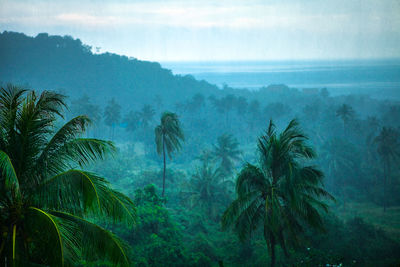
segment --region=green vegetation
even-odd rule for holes
[[[0,181],[0,227],[1,231],[0,248],[1,261],[7,265],[25,265],[29,262],[54,266],[70,265],[81,259],[90,260],[102,259],[119,265],[128,265],[129,260],[122,241],[110,232],[91,221],[91,218],[107,219],[111,222],[122,221],[131,226],[135,221],[135,211],[133,203],[128,197],[112,189],[105,179],[94,174],[80,169],[89,163],[102,158],[110,151],[116,150],[112,143],[97,139],[79,138],[91,121],[85,116],[78,116],[65,123],[56,132],[54,128],[57,116],[62,116],[62,110],[65,106],[64,97],[59,94],[45,91],[39,96],[33,91],[29,91],[10,85],[0,90],[0,168],[1,172]]]
[[[157,64],[110,54],[91,54],[90,48],[71,38],[41,34],[34,38],[15,33],[5,32],[0,35],[1,79],[31,86],[38,89],[57,89],[71,98],[64,98],[58,93],[47,91],[24,91],[13,86],[3,86],[0,110],[0,183],[0,234],[0,260],[10,265],[13,260],[21,265],[32,263],[57,266],[63,257],[65,265],[114,265],[118,263],[140,266],[268,266],[272,263],[276,266],[395,266],[400,265],[400,227],[399,223],[400,191],[399,137],[400,127],[400,106],[398,101],[373,99],[367,95],[330,96],[327,89],[304,91],[283,85],[272,85],[253,91],[214,86],[189,76],[174,75]],[[67,103],[70,108],[61,116]],[[95,174],[103,174],[109,182]],[[114,157],[104,157],[111,151]],[[173,156],[166,162],[166,154]],[[112,139],[115,143],[101,140]]]
[[[387,182],[391,187],[393,185],[391,180],[387,181],[391,176],[391,165],[393,160],[400,156],[400,143],[399,141],[400,137],[400,133],[394,129],[390,127],[389,128],[383,127],[379,135],[374,140],[378,146],[377,151],[382,160],[383,170],[383,178],[384,182],[383,189],[384,191],[383,196],[384,200],[383,203],[384,207],[384,211],[386,211],[387,201],[386,190],[387,192]]]
[[[260,227],[264,228],[262,232],[267,243],[271,259],[271,266],[275,266],[276,262],[275,246],[279,244],[283,249],[285,256],[289,257],[288,244],[299,246],[299,233],[303,232],[304,223],[316,228],[323,229],[322,220],[319,210],[327,210],[328,206],[318,198],[323,197],[333,197],[321,187],[323,175],[321,171],[312,166],[302,164],[305,159],[311,159],[315,157],[313,149],[305,144],[306,136],[302,134],[296,121],[292,120],[284,131],[278,135],[271,120],[267,133],[258,139],[259,167],[248,164],[241,170],[236,182],[237,199],[230,205],[223,215],[222,224],[224,228],[232,226],[242,241],[249,236]]]
[[[234,163],[239,160],[239,156],[241,152],[238,148],[240,144],[234,139],[232,135],[225,134],[218,137],[216,146],[214,144],[214,157],[220,161],[221,170],[225,176],[231,176],[234,169]]]
[[[166,161],[166,152],[171,159],[171,154],[175,151],[179,151],[181,147],[181,143],[184,139],[184,135],[181,128],[179,123],[178,116],[174,113],[168,112],[164,112],[161,118],[161,123],[155,129],[155,140],[157,148],[157,153],[163,155],[163,186],[162,195],[164,198],[165,188]]]

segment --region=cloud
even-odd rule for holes
[[[30,33],[46,31],[55,34],[71,34],[94,45],[117,52],[141,57],[158,59],[163,58],[193,57],[224,58],[236,57],[246,58],[313,57],[389,56],[400,56],[396,43],[400,38],[400,1],[396,0],[340,0],[332,1],[314,0],[310,1],[282,0],[269,1],[261,0],[251,0],[245,1],[233,0],[210,1],[179,0],[171,1],[152,0],[144,1],[86,1],[82,0],[60,1],[37,0],[33,1],[0,0],[0,28],[6,30],[17,30]]]
[[[375,30],[382,30],[382,20],[388,25],[400,26],[400,14],[389,8],[379,9],[346,9],[341,4],[334,9],[325,1],[323,7],[319,1],[314,6],[306,5],[299,5],[298,2],[288,1],[267,4],[255,1],[245,2],[234,2],[229,5],[216,5],[206,1],[200,2],[186,1],[188,2],[176,1],[167,2],[161,1],[137,2],[103,2],[99,3],[95,1],[72,2],[48,1],[23,2],[1,1],[1,23],[8,23],[44,25],[68,25],[92,28],[97,27],[127,27],[136,25],[149,26],[161,26],[207,28],[212,28],[253,29],[286,28],[313,31],[335,31],[345,27],[349,30]],[[328,14],[320,8],[331,10]]]

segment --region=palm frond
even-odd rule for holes
[[[110,218],[115,222],[121,221],[130,226],[134,224],[136,219],[135,214],[135,208],[133,202],[126,196],[116,191],[111,189],[109,183],[103,178],[91,173],[78,170],[70,170],[60,174],[48,180],[38,189],[38,200],[40,204],[45,206],[50,209],[65,211],[80,215],[88,214],[100,217]],[[57,192],[57,194],[51,193],[49,192]]]
[[[41,114],[49,116],[53,116],[53,114],[56,114],[62,118],[63,118],[63,114],[62,113],[64,108],[66,108],[65,97],[65,96],[55,92],[51,91],[43,91],[40,96],[38,100],[36,105],[37,109]]]
[[[27,211],[28,212],[26,220],[25,226],[30,236],[33,241],[33,250],[40,250],[39,255],[42,255],[42,261],[52,266],[64,266],[64,251],[62,239],[59,225],[56,221],[54,217],[50,214],[42,210],[35,207],[29,207]]]
[[[225,211],[221,219],[222,229],[225,230],[234,225],[236,220],[240,215],[242,211],[247,209],[256,198],[260,196],[259,192],[253,191],[255,192],[250,192],[233,201]]]
[[[163,146],[163,134],[162,127],[163,126],[159,125],[155,128],[155,141],[158,155],[159,153],[159,156],[162,152]]]
[[[83,258],[89,261],[96,261],[99,259],[109,261],[117,266],[129,266],[129,260],[126,251],[126,246],[111,232],[97,225],[77,216],[65,212],[51,211],[50,213],[60,219],[64,224],[68,223],[80,237],[78,241],[82,250],[82,254]]]
[[[76,138],[71,141],[66,143],[59,149],[54,154],[55,159],[57,159],[57,154],[62,156],[66,159],[79,164],[79,166],[87,165],[97,160],[101,160],[105,159],[105,156],[116,151],[116,147],[114,145],[111,141],[106,141],[98,139],[90,138]]]
[[[268,182],[265,178],[264,174],[262,172],[258,167],[253,165],[249,163],[247,163],[243,169],[242,169],[237,178],[236,183],[236,193],[237,193],[239,197],[253,191],[258,191],[262,192],[267,190]]]
[[[87,127],[91,122],[89,118],[85,116],[77,116],[65,124],[56,132],[43,150],[39,158],[39,161],[42,161],[49,157],[49,154],[56,152],[58,149],[66,143],[74,139],[79,134],[83,133]]]
[[[9,84],[4,88],[0,88],[0,121],[1,129],[7,131],[8,138],[12,138],[15,133],[15,128],[16,120],[18,117],[19,108],[23,101],[23,96],[27,91],[26,89],[15,86]]]
[[[1,173],[0,179],[5,181],[0,181],[3,183],[0,188],[4,185],[4,188],[6,191],[11,190],[18,197],[20,197],[20,187],[18,178],[13,165],[10,158],[9,157],[4,151],[0,150],[0,175]]]

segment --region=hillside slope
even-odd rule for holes
[[[70,96],[79,96],[85,93],[98,102],[104,102],[103,100],[112,97],[116,97],[118,101],[124,105],[150,102],[157,95],[164,99],[179,101],[200,92],[205,95],[219,94],[218,87],[203,81],[198,81],[189,75],[184,76],[174,75],[170,70],[162,68],[159,63],[144,61],[109,53],[93,54],[90,46],[82,44],[81,40],[66,36],[50,36],[46,33],[39,34],[35,37],[29,37],[21,33],[3,31],[0,35],[0,56],[1,60],[0,71],[0,81],[4,83],[10,82],[27,85],[32,88],[39,89],[53,89],[60,90]]]

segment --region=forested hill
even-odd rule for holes
[[[217,86],[208,83],[204,81],[198,81],[189,75],[184,76],[174,75],[167,69],[163,69],[159,63],[144,61],[109,53],[93,54],[90,46],[84,44],[78,39],[74,39],[69,36],[50,36],[46,33],[39,34],[35,37],[30,37],[20,33],[3,31],[0,35],[0,56],[1,60],[0,71],[0,81],[4,83],[10,82],[29,86],[30,88],[59,90],[69,96],[86,94],[98,102],[114,97],[121,103],[126,105],[138,103],[144,103],[154,100],[155,95],[165,99],[173,99],[177,101],[183,100],[196,93],[201,93],[205,95],[218,94]]]

